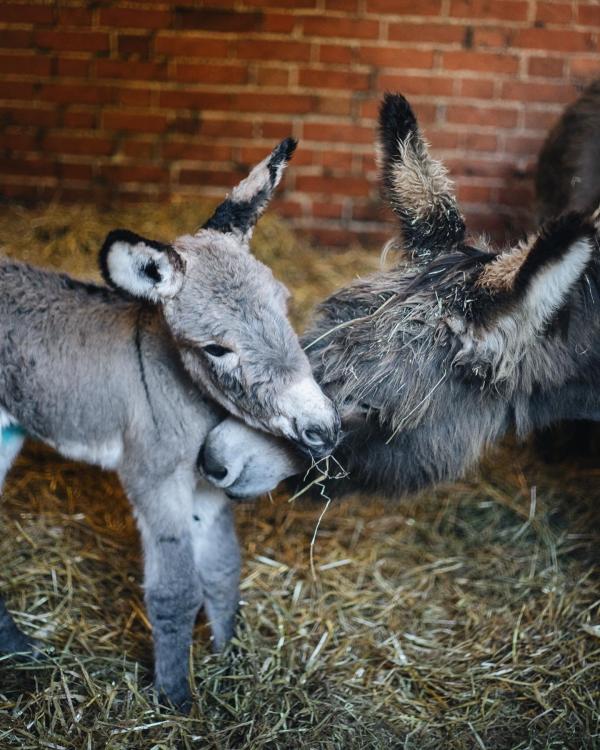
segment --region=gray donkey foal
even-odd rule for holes
[[[296,145],[288,138],[243,180],[196,235],[179,237],[172,245],[147,240],[123,229],[109,233],[99,258],[107,286],[85,284],[64,275],[5,260],[0,263],[0,427],[4,427],[0,453],[0,482],[21,447],[24,432],[56,448],[62,455],[115,469],[134,508],[144,550],[146,603],[154,637],[156,686],[176,705],[189,701],[187,667],[194,620],[204,602],[217,650],[230,638],[237,606],[240,559],[230,504],[224,493],[206,484],[197,474],[196,463],[204,438],[227,410],[255,427],[286,437],[311,456],[323,456],[335,446],[339,424],[335,409],[313,380],[308,362],[286,317],[287,291],[248,250],[254,224],[266,206]],[[28,651],[35,646],[17,627],[0,599],[0,652]]]

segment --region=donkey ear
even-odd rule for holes
[[[478,281],[478,286],[492,295],[494,301],[485,317],[492,319],[508,316],[519,317],[530,331],[539,332],[566,302],[573,288],[582,276],[596,247],[596,228],[587,217],[573,211],[549,222],[527,243],[500,255],[485,268]]]
[[[429,261],[441,252],[449,252],[464,239],[465,225],[454,196],[452,184],[443,165],[429,156],[427,144],[420,132],[416,118],[407,100],[399,94],[386,94],[380,106],[378,155],[384,196],[399,219],[404,247],[415,260]]]
[[[210,219],[204,224],[203,229],[210,229],[225,233],[232,233],[243,245],[248,245],[255,225],[267,206],[297,145],[295,139],[287,138],[280,143],[267,158],[254,167],[248,176],[234,188],[229,196],[218,206]]]
[[[184,274],[184,263],[180,255],[169,245],[146,239],[128,230],[116,229],[108,234],[101,250],[99,259],[102,275],[108,284],[134,297],[154,302],[160,302],[176,295],[182,285]]]
[[[463,346],[456,359],[456,363],[469,362],[475,371],[492,372],[494,379],[508,379],[531,345],[545,335],[559,312],[566,307],[577,285],[582,279],[597,247],[596,228],[588,219],[577,213],[569,213],[549,223],[528,244],[520,246],[498,256],[484,268],[473,291],[481,309],[473,309],[473,323],[459,333]]]

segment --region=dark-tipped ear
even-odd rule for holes
[[[180,255],[169,245],[146,239],[128,230],[119,229],[109,232],[100,252],[99,261],[102,274],[108,284],[131,296],[157,303],[172,297],[178,292],[182,285],[184,274],[184,262]]]
[[[237,239],[245,245],[249,243],[254,226],[266,208],[298,143],[293,138],[287,138],[280,143],[267,158],[254,167],[248,176],[234,188],[229,196],[219,205],[210,219],[204,224],[203,229],[210,229],[235,235]]]
[[[440,253],[451,251],[464,240],[465,225],[454,196],[452,184],[443,165],[430,157],[426,143],[420,132],[416,118],[407,100],[399,94],[386,94],[381,104],[379,118],[379,146],[378,153],[384,197],[399,219],[404,248],[417,260],[428,261]]]
[[[493,379],[508,379],[532,346],[548,334],[549,327],[561,310],[565,310],[577,285],[581,282],[597,247],[596,228],[589,220],[580,214],[569,213],[549,223],[529,242],[500,255],[485,267],[472,291],[472,323],[460,333],[463,346],[457,357],[457,362],[469,362],[475,371],[493,373]]]

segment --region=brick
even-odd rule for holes
[[[582,4],[580,1],[577,5],[577,19],[580,24],[591,26],[600,26],[600,7],[597,3],[589,4]]]
[[[367,0],[367,12],[400,15],[432,16],[440,14],[442,5],[441,0],[421,0],[417,3],[413,0]]]
[[[6,3],[0,6],[0,22],[9,23],[30,24],[35,25],[52,23],[54,19],[53,7],[48,5],[19,4],[15,5]]]
[[[260,134],[263,138],[274,139],[282,139],[291,135],[292,128],[290,122],[283,121],[285,122],[263,120],[260,125]]]
[[[461,140],[464,148],[470,151],[485,151],[494,153],[497,152],[498,146],[498,140],[497,136],[489,133],[479,133],[467,132],[462,135]]]
[[[174,71],[171,76],[171,80],[190,83],[209,84],[215,85],[220,84],[242,84],[247,82],[248,76],[248,70],[246,66],[234,65],[229,65],[182,63],[177,63]]]
[[[201,124],[199,116],[195,114],[186,115],[180,114],[173,119],[169,119],[168,128],[168,133],[179,133],[189,135],[195,135],[200,132]]]
[[[289,71],[280,67],[274,68],[259,67],[256,73],[256,83],[261,86],[271,86],[288,87],[289,83]]]
[[[62,125],[67,128],[88,129],[96,128],[97,120],[97,116],[95,108],[93,111],[68,109],[62,114]]]
[[[167,120],[166,116],[152,113],[138,114],[140,113],[128,113],[120,111],[104,111],[102,118],[103,128],[107,130],[120,130],[149,133],[160,133],[165,131],[167,126]]]
[[[210,38],[198,35],[190,36],[184,36],[181,33],[177,34],[161,34],[157,36],[154,42],[155,53],[183,57],[219,58],[227,56],[228,52],[229,44],[228,40]]]
[[[529,102],[569,103],[574,98],[575,94],[573,87],[567,84],[533,83],[507,81],[502,86],[502,100],[510,100]]]
[[[129,87],[125,88],[119,87],[118,89],[117,98],[118,102],[126,106],[139,107],[147,107],[151,105],[153,92],[149,89],[145,88],[133,88]]]
[[[551,111],[546,107],[543,109],[534,109],[530,108],[526,109],[524,116],[525,126],[528,130],[535,130],[542,131],[545,135],[558,119],[560,115],[561,110],[560,106]]]
[[[95,52],[108,51],[109,47],[109,39],[108,34],[100,32],[88,31],[74,31],[49,30],[36,32],[34,36],[36,45],[42,48],[63,51],[73,52],[77,51],[88,52]]]
[[[2,132],[2,148],[14,151],[26,151],[35,150],[37,143],[37,138],[35,134],[31,133],[26,133],[19,129],[19,132]]]
[[[393,23],[389,24],[388,38],[392,41],[409,43],[458,44],[462,42],[464,38],[464,28],[461,26],[440,25],[416,23],[411,23],[407,21],[403,21],[400,23]]]
[[[234,186],[245,174],[240,173],[236,174],[230,171],[222,170],[190,169],[186,168],[180,170],[178,181],[180,185],[215,186],[225,190]]]
[[[231,94],[230,94],[183,89],[179,90],[160,90],[158,102],[160,107],[179,109],[194,109],[199,111],[206,110],[231,110],[234,106]]]
[[[447,129],[439,130],[428,128],[427,133],[427,139],[431,145],[434,151],[443,150],[453,150],[458,148],[460,143],[460,136],[458,132],[454,132]]]
[[[369,89],[369,74],[349,71],[338,71],[318,69],[312,67],[299,70],[298,81],[300,86],[315,87],[313,88],[339,89],[357,91],[363,91]]]
[[[528,16],[528,4],[527,0],[451,0],[450,9],[450,15],[454,17],[462,17],[471,20],[478,18],[488,21],[492,19],[507,21],[526,21]]]
[[[56,9],[57,21],[57,26],[91,26],[93,18],[92,10],[84,7],[64,7]]]
[[[119,29],[131,28],[148,30],[155,29],[168,28],[171,23],[171,12],[168,10],[159,10],[111,7],[106,8],[100,8],[99,15],[99,26],[106,26],[115,27]]]
[[[39,126],[46,127],[55,125],[58,121],[58,113],[53,109],[29,108],[11,105],[0,106],[0,121],[3,125],[7,125],[11,124],[29,126]]]
[[[354,39],[376,39],[379,34],[379,22],[362,19],[355,19],[344,17],[335,17],[313,16],[304,19],[302,25],[304,36],[329,37],[342,37]]]
[[[232,116],[228,119],[203,119],[200,125],[199,132],[203,135],[221,138],[252,138],[254,135],[254,127],[252,122],[237,120]],[[286,131],[286,135],[289,135],[289,127]],[[263,130],[268,123],[263,123]]]
[[[12,49],[30,49],[33,45],[33,34],[30,30],[0,29],[0,47],[7,50]]]
[[[7,74],[27,75],[46,76],[50,74],[52,65],[51,58],[39,55],[8,55],[0,55],[0,73]]]
[[[244,0],[244,4],[249,7],[270,8],[286,8],[295,10],[302,8],[316,8],[317,4],[317,0]],[[230,6],[231,0],[226,0],[226,5]]]
[[[110,182],[125,183],[147,182],[154,183],[166,182],[169,176],[168,171],[162,167],[150,165],[141,165],[133,163],[131,164],[119,164],[101,165],[99,173],[112,181]]]
[[[516,136],[512,136],[506,139],[506,150],[513,155],[525,156],[530,157],[538,154],[542,144],[543,138],[539,136],[529,136],[520,135]]]
[[[303,132],[302,136],[303,140],[327,143],[341,143],[372,144],[374,140],[374,131],[370,128],[362,126],[306,122],[303,128]]]
[[[448,70],[468,70],[480,72],[491,72],[511,74],[517,72],[519,61],[517,55],[498,54],[482,52],[462,51],[449,51],[443,53],[443,58],[442,67]]]
[[[432,68],[434,58],[432,50],[409,50],[402,48],[395,49],[389,46],[381,47],[375,47],[361,46],[357,52],[359,62],[383,67],[409,69],[414,68]]]
[[[349,151],[331,150],[327,149],[319,152],[314,152],[313,159],[313,163],[318,163],[328,170],[342,170],[346,173],[351,172],[354,160],[354,151]]]
[[[142,58],[149,58],[151,49],[151,37],[146,34],[119,34],[117,41],[118,52],[120,56],[138,55]]]
[[[482,99],[488,100],[494,98],[495,94],[495,84],[494,80],[475,78],[467,78],[459,80],[459,94],[461,97]]]
[[[115,102],[116,94],[115,89],[111,86],[100,86],[88,84],[83,84],[50,83],[42,85],[38,95],[41,100],[50,101],[62,104],[103,104]]]
[[[368,195],[371,187],[363,177],[356,177],[347,174],[337,177],[329,177],[317,175],[298,175],[296,178],[296,190],[308,193],[321,193],[329,196],[334,195],[339,196],[344,195],[349,197],[353,196]]]
[[[569,64],[571,74],[575,76],[584,77],[597,77],[600,73],[600,60],[597,55],[590,57],[571,57]]]
[[[551,58],[545,55],[542,57],[533,57],[529,59],[528,68],[529,75],[538,77],[553,78],[559,78],[564,75],[565,65],[565,61],[561,58]]]
[[[44,138],[43,145],[44,150],[54,153],[61,154],[100,156],[107,156],[111,154],[114,148],[112,139],[95,134],[93,137],[85,137],[75,136],[69,133],[51,133]]]
[[[517,111],[513,109],[503,109],[495,107],[475,107],[460,105],[450,105],[447,110],[446,116],[449,123],[469,125],[487,126],[501,128],[511,128],[516,126],[517,122]]]
[[[514,46],[522,48],[541,50],[551,50],[555,53],[560,52],[568,52],[597,51],[592,34],[573,30],[556,30],[541,28],[531,28],[516,32],[514,38]]]
[[[175,9],[174,13],[175,19],[175,28],[186,30],[201,30],[215,32],[240,33],[258,31],[262,29],[264,16],[262,11],[240,11],[232,9],[197,8],[179,8]]]
[[[490,186],[475,185],[469,184],[459,184],[457,192],[457,197],[460,203],[487,203],[491,202],[492,196],[492,190]]]
[[[342,217],[343,209],[343,204],[330,201],[324,202],[318,201],[312,203],[312,215],[317,218],[339,219]]]
[[[153,158],[155,149],[155,143],[154,139],[150,140],[143,140],[129,136],[121,143],[120,152],[124,156],[135,159],[143,159],[145,160]]]
[[[34,87],[31,83],[22,81],[16,82],[0,81],[0,99],[16,99],[33,100],[34,96]]]
[[[96,75],[100,78],[120,79],[131,80],[161,80],[165,78],[166,71],[164,65],[158,63],[143,61],[129,61],[104,59],[96,61]]]
[[[235,44],[235,49],[237,57],[241,59],[254,59],[271,61],[275,59],[282,61],[292,61],[307,62],[310,58],[311,45],[308,42],[264,40],[257,39],[253,40],[238,40]]]
[[[222,143],[195,143],[188,140],[183,141],[178,140],[165,142],[162,146],[162,153],[165,158],[183,160],[189,160],[209,162],[230,162],[232,159],[232,147]]]
[[[45,159],[34,158],[25,160],[5,159],[0,159],[0,170],[3,175],[22,175],[28,177],[48,177],[56,175],[56,166],[52,161]]]
[[[243,112],[275,112],[279,114],[305,114],[311,112],[314,104],[314,99],[312,96],[295,94],[263,94],[241,93],[234,96],[233,104],[233,108]]]
[[[316,96],[314,102],[314,107],[312,113],[318,115],[330,115],[341,116],[346,118],[351,114],[352,104],[352,94],[347,94],[340,96],[337,91],[332,90],[324,96]]]
[[[573,22],[573,9],[571,3],[561,2],[543,2],[539,0],[535,6],[535,20],[542,23],[559,24],[568,24]]]
[[[473,32],[473,43],[472,45],[474,49],[510,49],[514,29],[508,28],[475,28]]]
[[[378,87],[380,91],[400,91],[407,96],[448,96],[452,95],[454,88],[454,80],[451,78],[428,76],[407,76],[400,73],[398,74],[380,74],[378,77]]]
[[[84,78],[88,76],[90,70],[91,64],[89,59],[62,57],[54,59],[54,67],[56,75],[66,77],[75,77]]]
[[[318,56],[319,62],[325,63],[344,64],[349,64],[352,62],[354,55],[354,49],[346,44],[342,45],[336,45],[320,44],[318,48]]]

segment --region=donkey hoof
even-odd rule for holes
[[[192,695],[186,678],[185,683],[171,686],[167,689],[164,685],[158,689],[159,700],[162,704],[172,706],[179,714],[189,714],[192,707]]]

